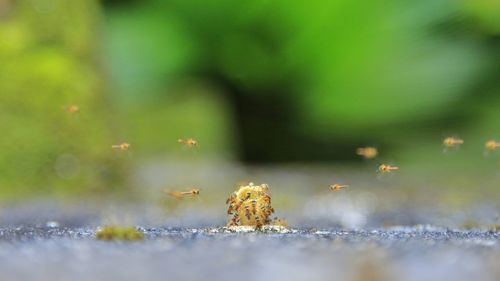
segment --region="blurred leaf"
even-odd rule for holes
[[[145,94],[151,94],[160,90],[172,79],[184,72],[189,65],[195,62],[197,47],[174,15],[148,8],[141,8],[133,11],[125,10],[116,10],[108,15],[109,20],[106,31],[105,59],[108,63],[113,80],[117,83],[120,92],[125,95],[138,97]],[[134,13],[131,17],[129,13]]]

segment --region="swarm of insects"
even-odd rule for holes
[[[112,149],[124,151],[129,149],[130,145],[129,143],[121,143],[123,144],[113,145],[111,147]]]
[[[269,188],[267,184],[256,185],[250,183],[245,186],[240,186],[238,190],[232,193],[225,203],[229,205],[227,213],[232,216],[228,222],[227,226],[254,226],[258,227],[269,224],[271,222],[269,216],[275,211],[271,206],[271,199],[268,194]]]
[[[126,227],[111,225],[106,225],[96,231],[95,238],[99,240],[141,240],[144,238],[144,234],[136,229],[135,227]]]
[[[356,150],[356,154],[361,156],[365,158],[366,159],[370,159],[375,158],[378,154],[378,150],[374,147],[361,147],[363,148],[359,148]]]

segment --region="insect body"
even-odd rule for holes
[[[272,221],[271,224],[273,225],[285,227],[288,227],[288,221],[285,219],[275,217]]]
[[[188,191],[166,191],[169,195],[177,198],[193,196],[193,197],[199,195],[200,191],[200,189],[197,189],[195,188]]]
[[[457,147],[465,142],[461,139],[454,137],[448,137],[443,140],[443,145],[447,148]]]
[[[366,159],[370,159],[374,158],[378,155],[378,151],[376,148],[372,147],[362,147],[364,148],[359,148],[356,150],[356,154],[362,156]]]
[[[62,109],[67,112],[70,113],[78,113],[80,110],[78,106],[76,105],[69,105],[67,106],[63,106]]]
[[[329,186],[329,188],[333,191],[337,191],[347,187],[349,187],[349,185],[344,185],[336,183]]]
[[[495,149],[500,148],[500,142],[498,142],[494,140],[488,140],[485,144],[485,148],[490,151],[497,150]]]
[[[380,166],[379,164],[378,170],[379,172],[384,173],[389,173],[396,170],[399,170],[399,167],[386,164],[381,164]]]
[[[178,139],[178,142],[181,144],[187,146],[185,147],[193,148],[198,146],[198,141],[194,140],[193,138],[189,138],[187,139]]]
[[[129,143],[121,143],[123,144],[116,145],[112,145],[111,147],[112,149],[124,151],[129,149],[130,145]]]

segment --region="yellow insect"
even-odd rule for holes
[[[387,173],[397,170],[399,170],[399,167],[386,164],[381,164],[380,166],[379,164],[378,171],[382,173]]]
[[[488,150],[492,151],[498,149],[496,148],[500,148],[500,142],[498,142],[494,140],[488,140],[485,144],[485,148]]]
[[[465,142],[461,139],[454,137],[448,137],[443,140],[443,145],[447,148],[457,147],[458,146],[464,143]]]
[[[349,187],[349,185],[345,185],[337,183],[331,185],[329,185],[329,188],[333,191],[337,191],[347,187]]]
[[[80,108],[76,105],[70,105],[66,106],[63,106],[62,109],[68,113],[75,114],[73,113],[78,113],[80,110]]]
[[[111,147],[112,149],[124,151],[129,149],[130,145],[129,143],[121,143],[123,144],[116,145],[112,145]]]
[[[378,151],[376,148],[372,147],[364,147],[360,148],[357,148],[356,153],[358,155],[362,156],[366,159],[370,159],[374,158],[378,155]]]
[[[246,180],[241,180],[236,183],[236,187],[238,188],[242,186],[246,186],[250,184],[250,181]]]
[[[200,191],[200,189],[197,189],[195,188],[188,191],[164,191],[168,194],[173,197],[179,198],[183,197],[194,196],[192,197],[199,195]]]
[[[190,148],[197,147],[198,145],[198,141],[194,140],[193,138],[189,138],[187,139],[178,139],[178,142],[181,144],[186,146]]]
[[[288,221],[285,219],[280,218],[276,217],[271,221],[271,225],[285,227],[285,228],[288,227]]]

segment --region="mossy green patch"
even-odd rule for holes
[[[95,238],[98,240],[122,240],[135,241],[144,239],[144,234],[138,230],[134,227],[129,227],[110,225],[106,225],[96,231]]]

